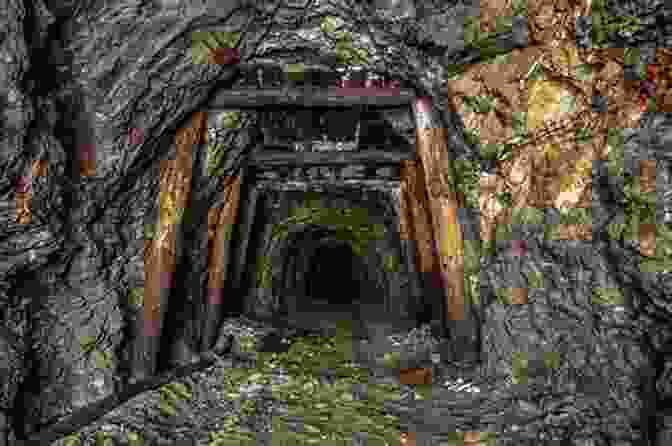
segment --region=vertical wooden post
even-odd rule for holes
[[[48,162],[45,160],[35,160],[32,164],[30,174],[19,177],[16,188],[16,220],[17,224],[30,224],[32,220],[33,180],[39,176],[46,176],[48,171]]]
[[[401,166],[401,186],[403,209],[402,216],[407,217],[402,219],[401,237],[403,241],[407,240],[415,252],[417,268],[419,272],[424,301],[419,303],[424,306],[433,300],[433,296],[443,297],[435,276],[439,271],[438,259],[432,254],[435,241],[429,205],[425,185],[424,172],[420,163],[416,161],[402,161]],[[443,315],[437,315],[439,320],[443,320]]]
[[[225,179],[224,202],[223,206],[209,211],[208,218],[209,255],[208,270],[209,279],[208,284],[208,301],[206,306],[205,325],[201,347],[204,352],[210,348],[214,340],[223,302],[223,293],[227,271],[231,236],[238,213],[240,198],[240,190],[241,180],[240,176],[233,176]]]
[[[463,237],[458,218],[459,205],[452,173],[452,165],[448,155],[446,128],[442,127],[432,108],[431,98],[418,98],[413,105],[416,119],[417,133],[417,149],[424,170],[434,232],[438,246],[439,266],[445,282],[446,315],[449,321],[465,321],[464,251]]]
[[[207,113],[199,112],[194,115],[190,126],[180,129],[176,136],[176,159],[162,161],[159,199],[160,209],[159,228],[157,240],[150,241],[150,247],[146,252],[145,269],[144,329],[146,341],[145,362],[134,367],[136,375],[153,375],[155,372],[166,300],[173,286],[176,263],[176,252],[179,217],[189,203],[193,165],[193,148],[203,140],[206,128]]]
[[[249,269],[247,266],[248,248],[254,221],[256,217],[256,209],[260,192],[258,188],[254,187],[244,186],[247,192],[245,198],[246,204],[241,210],[241,231],[236,254],[237,260],[235,264],[231,289],[236,291],[237,297],[241,299],[248,294],[249,290],[248,284],[246,280]],[[247,171],[245,175],[247,179],[255,173]],[[246,184],[249,181],[245,180]]]

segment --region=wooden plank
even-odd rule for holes
[[[417,287],[419,299],[414,302],[415,306],[416,316],[423,315],[434,306],[430,304],[440,295],[436,288],[436,276],[439,272],[438,260],[434,254],[435,240],[434,231],[432,227],[431,213],[426,191],[424,173],[421,162],[416,161],[406,161],[401,164],[400,197],[404,206],[407,220],[405,224],[405,233],[402,231],[402,243],[407,240],[409,246],[412,250],[413,261],[416,273],[412,279],[412,286]]]
[[[433,109],[431,98],[419,98],[413,103],[417,129],[417,150],[424,170],[428,197],[431,211],[432,223],[438,247],[439,267],[444,278],[446,298],[446,315],[449,321],[465,321],[464,254],[463,232],[457,217],[459,204],[455,188],[450,174],[452,166],[448,153],[446,129],[441,124]]]
[[[335,164],[338,165],[361,164],[397,164],[403,161],[410,161],[415,159],[416,155],[412,153],[369,150],[341,152],[290,152],[278,150],[263,150],[251,157],[250,164],[257,166],[303,165]]]
[[[148,362],[134,365],[133,369],[141,375],[154,375],[156,368],[159,343],[165,311],[165,302],[172,288],[177,260],[176,255],[178,240],[178,212],[188,205],[191,192],[191,180],[193,168],[193,148],[204,141],[207,125],[207,113],[199,112],[194,114],[191,123],[186,127],[179,130],[176,135],[176,159],[162,161],[160,185],[160,211],[158,240],[154,240],[146,252],[145,265],[145,283],[144,314],[145,334],[147,341]]]
[[[236,108],[259,108],[272,106],[325,107],[352,107],[365,105],[372,107],[382,107],[389,108],[410,105],[414,98],[414,93],[407,89],[337,88],[321,88],[307,87],[302,89],[297,88],[271,89],[241,88],[233,90],[224,90],[219,92],[207,103],[206,107],[212,110]]]
[[[244,283],[247,270],[246,266],[247,264],[250,239],[252,236],[253,225],[255,221],[258,202],[261,192],[259,189],[249,184],[245,186],[247,192],[244,198],[245,207],[241,211],[241,225],[240,238],[237,242],[237,251],[235,257],[235,267],[230,289],[238,292],[237,298],[243,298],[243,294],[239,291],[248,284]],[[247,291],[246,288],[243,292]]]
[[[208,298],[204,332],[202,339],[202,352],[210,349],[215,341],[216,329],[222,310],[224,286],[227,274],[232,234],[234,226],[237,222],[240,199],[240,192],[241,180],[240,176],[226,178],[225,199],[223,206],[219,208],[210,209],[208,217],[209,258],[208,267],[209,280],[208,285]]]

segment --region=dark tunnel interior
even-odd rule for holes
[[[328,241],[316,248],[315,252],[309,261],[310,265],[306,277],[306,294],[311,301],[321,301],[336,305],[350,305],[360,300],[361,285],[357,277],[355,266],[358,262],[352,249],[346,242]]]

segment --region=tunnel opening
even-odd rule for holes
[[[306,295],[311,302],[326,304],[343,307],[359,303],[361,288],[360,280],[356,275],[356,271],[353,267],[358,263],[355,254],[352,249],[347,243],[333,240],[326,240],[319,245],[309,261],[309,268],[306,278]]]
[[[370,275],[371,265],[355,251],[349,242],[337,236],[333,231],[323,228],[315,228],[306,232],[288,252],[285,260],[284,285],[281,295],[284,302],[282,312],[292,325],[306,329],[320,331],[333,329],[340,321],[352,322],[353,330],[357,333],[364,329],[369,311],[364,308],[375,308],[375,312],[379,315],[383,314],[385,299],[380,290],[374,290],[367,279]]]

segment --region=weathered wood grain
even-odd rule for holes
[[[228,109],[233,107],[244,108],[258,108],[274,106],[323,107],[352,107],[364,105],[371,107],[397,107],[405,105],[410,105],[414,98],[412,90],[402,89],[345,88],[315,88],[307,85],[305,88],[264,89],[244,88],[219,92],[206,104],[206,108],[213,110]]]

